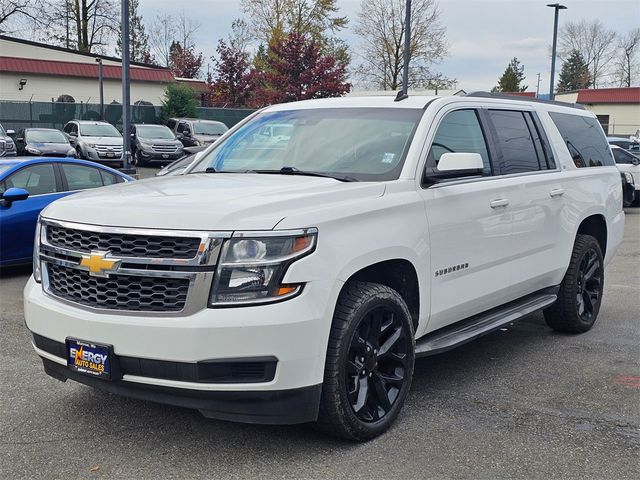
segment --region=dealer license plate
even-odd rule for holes
[[[67,362],[70,369],[77,372],[88,375],[104,379],[111,379],[111,372],[113,353],[113,347],[110,345],[98,344],[82,340],[66,338],[67,356]]]

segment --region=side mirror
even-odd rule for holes
[[[3,206],[10,207],[13,202],[27,199],[29,197],[29,193],[26,189],[12,187],[8,189],[2,194],[1,198]]]
[[[445,153],[441,156],[436,169],[431,169],[424,173],[426,180],[432,183],[437,183],[443,180],[448,179],[482,175],[484,167],[481,155],[476,153],[464,153]]]
[[[71,137],[77,137],[77,133],[75,132],[69,132],[68,136],[69,135]]]
[[[636,166],[640,165],[640,159],[633,159],[632,162],[632,164]]]
[[[7,131],[6,129],[6,134],[9,136],[11,136],[15,134],[15,131],[12,129],[8,129]]]
[[[131,138],[135,138],[135,133],[131,133],[130,136]]]

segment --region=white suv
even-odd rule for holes
[[[412,97],[396,102],[392,97],[340,98],[276,105],[259,111],[230,130],[182,175],[116,185],[60,199],[44,209],[38,226],[33,275],[25,289],[25,318],[46,373],[62,381],[70,379],[110,392],[198,409],[207,417],[258,423],[299,423],[316,421],[325,431],[350,439],[367,440],[385,431],[399,414],[410,387],[416,357],[445,351],[540,309],[552,330],[575,333],[588,331],[596,320],[603,296],[604,270],[622,240],[624,224],[620,176],[596,115],[575,107],[485,94],[462,97]],[[260,133],[266,125],[289,125],[288,138],[278,142],[263,142]]]

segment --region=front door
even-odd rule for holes
[[[426,328],[430,331],[489,309],[505,302],[509,296],[511,276],[511,243],[512,211],[508,204],[509,194],[513,187],[512,182],[493,176],[491,163],[492,149],[488,147],[487,136],[481,125],[479,112],[473,109],[457,109],[450,107],[436,118],[437,130],[429,149],[426,164],[427,169],[436,167],[441,155],[447,152],[464,152],[481,154],[485,166],[483,176],[449,180],[430,185],[426,183],[421,191],[425,204],[425,211],[430,233],[431,263],[431,316]]]

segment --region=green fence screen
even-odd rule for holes
[[[72,119],[93,120],[100,120],[100,104],[82,103],[0,101],[0,123],[6,129],[18,130],[29,127],[55,128],[62,129],[65,124]],[[197,118],[220,121],[231,127],[254,111],[250,109],[238,109],[197,107]],[[160,108],[152,105],[132,105],[132,123],[160,123]],[[122,130],[122,106],[118,104],[105,104],[105,120]]]

